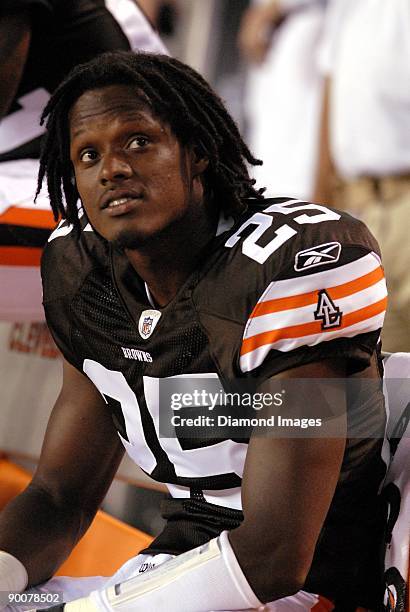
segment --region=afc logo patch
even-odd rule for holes
[[[335,304],[325,290],[318,291],[318,298],[317,307],[314,313],[315,320],[322,320],[322,329],[324,330],[342,326],[341,325],[342,319],[342,312]]]

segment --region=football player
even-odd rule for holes
[[[116,52],[76,68],[54,94],[43,113],[48,125],[38,181],[46,176],[54,214],[64,217],[45,248],[42,265],[45,309],[48,325],[65,358],[63,386],[48,426],[39,466],[30,486],[3,510],[0,523],[0,590],[34,588],[34,594],[64,589],[66,610],[147,611],[185,612],[258,608],[264,604],[268,610],[347,610],[374,605],[378,596],[377,554],[381,536],[377,493],[385,471],[382,452],[385,411],[379,376],[378,342],[386,304],[386,287],[376,242],[361,222],[324,206],[283,198],[265,200],[248,175],[248,164],[257,164],[219,98],[196,71],[168,56]],[[50,578],[88,527],[116,471],[124,449],[150,476],[167,484],[172,497],[164,509],[166,528],[142,554],[130,560],[110,579],[72,579]],[[222,392],[234,394],[244,381],[255,394],[278,386],[289,394],[281,409],[281,419],[299,408],[321,419],[310,419],[322,432],[275,434],[275,428],[255,429],[246,438],[231,429],[224,439],[213,424],[163,436],[168,415],[165,389],[183,390],[187,381],[197,392],[202,382],[217,380]],[[359,382],[353,393],[346,380]],[[158,565],[141,576],[142,567]]]
[[[134,0],[7,0],[2,0],[0,4],[0,268],[1,295],[0,300],[0,319],[16,321],[25,320],[44,320],[44,315],[41,300],[41,283],[39,267],[41,252],[55,223],[46,194],[42,194],[35,207],[33,201],[35,191],[41,140],[44,130],[39,124],[39,117],[51,93],[75,65],[89,60],[104,51],[135,49],[166,53],[165,47]]]

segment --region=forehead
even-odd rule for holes
[[[142,92],[135,87],[124,85],[111,85],[88,90],[84,93],[75,101],[68,114],[70,134],[71,138],[75,137],[91,124],[98,123],[103,124],[109,120],[120,118],[124,121],[145,118],[147,118],[156,122],[163,123],[154,114]]]

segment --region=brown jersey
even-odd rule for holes
[[[194,547],[226,528],[233,528],[241,522],[240,487],[248,440],[232,436],[228,439],[161,437],[160,385],[169,380],[178,386],[178,380],[200,377],[217,378],[222,388],[229,391],[236,380],[264,381],[286,369],[329,358],[343,357],[352,376],[359,376],[375,357],[386,304],[386,287],[376,242],[361,221],[323,206],[282,198],[260,202],[250,201],[248,211],[229,229],[220,228],[203,261],[166,307],[160,310],[150,304],[145,287],[125,256],[99,237],[83,217],[83,230],[79,235],[64,221],[52,235],[44,254],[42,267],[45,311],[50,328],[66,359],[92,380],[105,399],[127,452],[151,477],[166,483],[175,499],[165,509],[168,525],[149,550],[176,553]],[[381,457],[382,439],[371,434],[348,440],[336,491],[319,540],[305,589],[342,601],[346,593],[362,593],[360,604],[366,604],[366,571],[378,537],[377,493],[385,468]],[[369,432],[384,431],[385,415],[381,385],[369,395],[364,392],[348,396],[348,412],[367,422]]]

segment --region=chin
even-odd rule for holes
[[[124,229],[118,233],[116,237],[110,240],[114,247],[122,250],[126,249],[135,250],[142,247],[147,241],[149,237],[141,232],[135,230],[128,229]]]
[[[108,239],[115,247],[120,249],[137,250],[147,246],[149,243],[153,247],[160,244],[165,240],[173,239],[177,228],[181,218],[177,217],[165,223],[154,222],[134,224],[134,227],[124,227],[117,230],[116,235]]]

